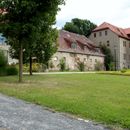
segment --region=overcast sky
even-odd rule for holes
[[[59,28],[63,27],[64,23],[69,21],[73,18],[76,18],[87,19],[93,22],[98,25],[99,25],[104,22],[108,22],[114,25],[124,28],[130,27],[130,0],[66,0],[66,4],[65,6],[61,6],[61,11],[58,13],[57,18],[57,22],[56,26]]]

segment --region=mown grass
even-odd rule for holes
[[[112,125],[119,126],[130,129],[130,77],[128,76],[105,75],[97,74],[68,74],[64,75],[40,75],[29,77],[31,76],[24,76],[24,83],[21,84],[17,83],[17,77],[13,76],[9,77],[0,77],[0,92],[7,95],[14,96],[21,99],[38,104],[52,108],[58,111],[66,112],[85,118]]]

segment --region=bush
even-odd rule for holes
[[[102,63],[98,61],[97,61],[95,65],[95,69],[96,71],[100,71],[103,70],[103,66],[104,67]]]
[[[125,68],[121,70],[121,73],[126,73],[127,71]]]
[[[78,61],[77,64],[77,68],[81,71],[85,71],[85,66],[84,62]]]
[[[111,62],[109,65],[109,67],[110,71],[114,71],[115,69],[115,64]]]
[[[7,76],[8,75],[17,75],[18,74],[18,70],[13,66],[8,66],[6,69]]]
[[[6,76],[7,74],[6,67],[0,67],[0,76]]]
[[[60,65],[60,71],[65,71],[66,69],[66,63],[64,58],[60,59],[59,67]]]
[[[0,50],[0,67],[3,67],[7,65],[7,58],[4,54],[4,52]]]

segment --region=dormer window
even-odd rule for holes
[[[72,49],[76,49],[77,47],[77,43],[72,43],[71,46]]]

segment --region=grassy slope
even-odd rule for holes
[[[44,105],[59,111],[68,112],[76,115],[94,120],[103,122],[109,124],[120,125],[124,127],[130,128],[130,77],[122,76],[107,75],[93,74],[72,74],[68,75],[52,75],[34,76],[30,77],[28,76],[24,76],[25,83],[21,84],[17,84],[17,77],[0,77],[0,92],[9,95],[32,102],[42,105]]]

